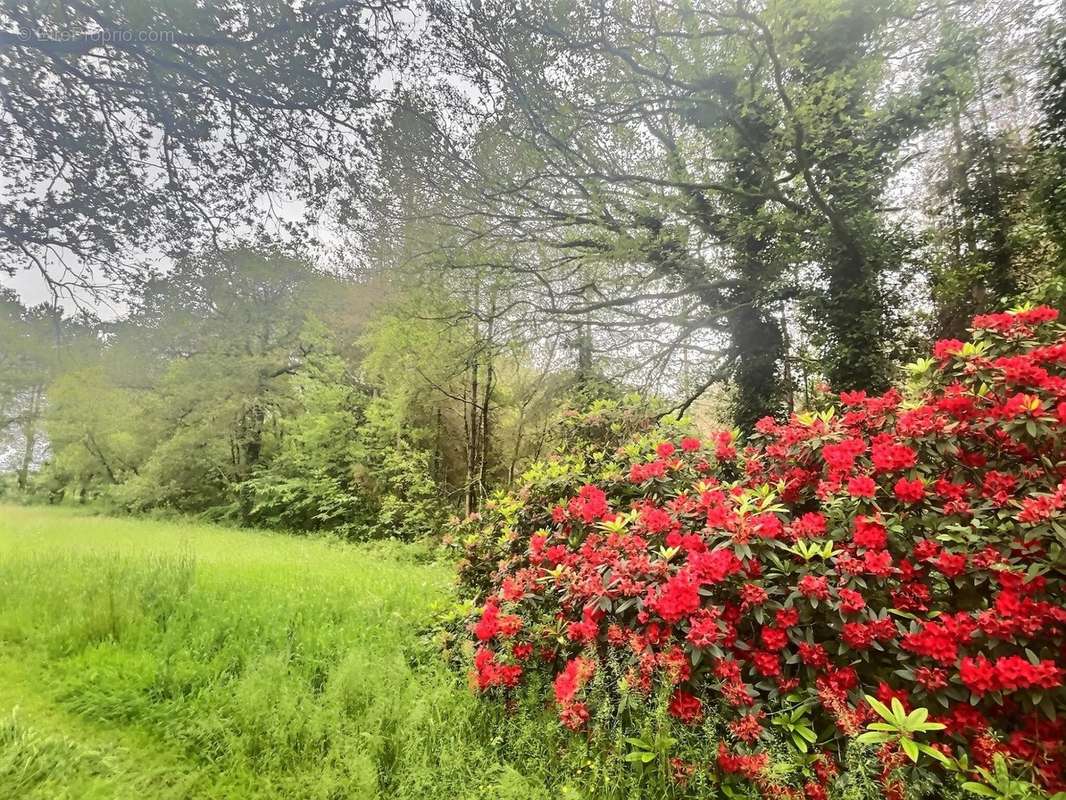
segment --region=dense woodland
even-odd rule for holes
[[[227,2],[202,5],[114,0],[44,7],[12,0],[0,12],[2,211],[0,215],[0,267],[9,279],[0,304],[0,413],[8,493],[44,501],[102,501],[128,511],[167,510],[290,530],[332,530],[351,537],[422,536],[455,513],[470,512],[565,440],[568,414],[600,410],[750,429],[757,420],[812,408],[827,388],[884,390],[935,338],[961,336],[972,315],[1034,301],[1062,308],[1066,294],[1066,47],[1061,8],[1043,2],[838,0],[678,3],[323,3]],[[101,40],[98,33],[119,30],[170,32],[162,41]]]

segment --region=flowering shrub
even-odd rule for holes
[[[481,511],[453,522],[447,539],[463,547],[463,555],[458,564],[460,593],[479,601],[494,589],[495,572],[527,554],[529,532],[553,525],[562,512],[561,507],[585,485],[591,483],[610,483],[623,476],[623,463],[615,456],[624,443],[650,442],[650,432],[683,438],[693,431],[672,419],[657,420],[656,409],[636,395],[628,395],[618,399],[597,399],[578,407],[565,407],[553,425],[552,454],[534,465],[523,475],[520,488],[513,493],[499,492],[482,505]]]
[[[666,691],[669,713],[681,728],[719,719],[713,769],[718,780],[751,784],[767,794],[823,798],[850,746],[894,698],[906,712],[923,708],[920,752],[907,736],[876,735],[883,792],[890,798],[902,797],[911,762],[921,756],[971,782],[1003,758],[1048,793],[1066,789],[1066,668],[1063,548],[1066,535],[1066,332],[1049,308],[975,317],[972,342],[938,341],[931,358],[912,366],[908,392],[841,393],[838,407],[792,417],[785,425],[765,418],[743,448],[726,432],[707,442],[688,436],[635,440],[598,466],[594,479],[552,498],[527,490],[494,520],[483,520],[481,573],[466,588],[484,604],[473,625],[475,685],[486,693],[512,693],[534,672],[549,680],[562,724],[579,731],[592,719],[622,718],[634,704]],[[771,742],[783,741],[795,750],[804,772],[773,771]],[[607,685],[591,706],[590,685]]]

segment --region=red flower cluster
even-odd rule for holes
[[[1039,660],[1035,664],[1016,655],[998,658],[990,662],[983,654],[973,658],[963,658],[960,668],[960,680],[976,695],[980,696],[995,691],[1011,692],[1035,687],[1045,689],[1053,689],[1061,686],[1063,670],[1052,660]]]
[[[668,688],[670,714],[683,724],[723,718],[717,767],[724,777],[741,776],[764,788],[769,762],[761,720],[795,706],[797,694],[813,707],[818,731],[834,725],[843,743],[872,719],[862,694],[899,699],[909,708],[926,707],[946,726],[936,746],[983,757],[998,751],[1029,762],[1048,791],[1066,789],[1066,725],[1048,720],[1066,715],[1066,570],[1062,565],[1063,510],[1066,506],[1066,335],[1053,310],[1040,308],[975,318],[974,347],[952,339],[937,343],[924,386],[907,397],[894,390],[876,398],[860,391],[842,394],[839,411],[798,415],[783,424],[767,418],[744,447],[725,432],[706,445],[691,435],[667,441],[645,438],[619,452],[598,480],[584,481],[539,505],[527,501],[533,489],[520,494],[518,522],[502,514],[482,540],[490,555],[470,560],[495,569],[480,617],[470,625],[478,646],[473,671],[482,691],[509,691],[531,670],[548,673],[563,724],[579,729],[590,717],[582,691],[598,668],[604,682],[623,678],[634,695],[652,698],[655,684]],[[822,783],[805,778],[785,793],[818,798]],[[897,769],[885,767],[885,794],[898,793]]]
[[[579,657],[568,661],[562,671],[558,674],[553,683],[555,699],[560,708],[560,719],[566,726],[576,730],[588,720],[589,716],[586,704],[577,699],[578,694],[595,672],[595,662]]]

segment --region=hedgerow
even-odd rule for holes
[[[850,794],[863,777],[846,766],[872,752],[878,760],[871,781],[891,800],[919,790],[1004,796],[1061,792],[1066,788],[1064,561],[1066,487],[1066,332],[1053,309],[1040,307],[974,318],[971,342],[939,341],[931,357],[912,366],[909,386],[877,397],[843,392],[833,405],[780,422],[765,418],[743,445],[728,431],[702,441],[676,425],[640,436],[608,454],[577,452],[536,467],[522,491],[496,499],[484,516],[464,523],[469,546],[460,584],[481,605],[470,627],[473,649],[472,680],[479,692],[507,699],[525,687],[548,686],[562,725],[592,737],[599,728],[637,731],[641,714],[661,698],[679,735],[658,740],[634,732],[625,758],[636,765],[667,762],[678,781],[713,781],[729,794],[821,797]],[[697,733],[706,755],[689,747],[680,757],[661,741],[691,740]]]

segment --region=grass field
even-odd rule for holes
[[[402,546],[365,548],[279,535],[178,523],[87,516],[68,509],[0,506],[0,798],[130,798],[160,800],[183,798],[548,798],[570,793],[551,772],[552,725],[519,730],[492,705],[478,702],[417,632],[446,596],[450,567],[416,560],[416,550]]]

